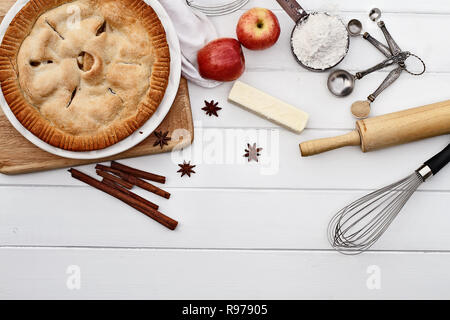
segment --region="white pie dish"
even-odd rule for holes
[[[156,111],[144,125],[131,135],[125,139],[107,148],[95,151],[81,152],[69,151],[55,147],[41,140],[29,131],[18,121],[8,105],[3,94],[2,90],[0,90],[0,105],[5,115],[16,130],[18,130],[25,138],[38,147],[48,152],[58,156],[74,159],[97,159],[109,157],[123,152],[133,147],[141,142],[149,136],[161,123],[169,111],[176,96],[178,90],[181,74],[181,55],[178,37],[171,21],[167,13],[157,0],[142,0],[152,7],[159,17],[166,32],[167,41],[169,46],[171,58],[169,79],[167,88],[163,99]],[[5,16],[0,26],[0,44],[2,40],[9,25],[16,15],[29,0],[18,0],[11,8]]]

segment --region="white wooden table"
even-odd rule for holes
[[[353,128],[354,122],[348,109],[352,102],[366,97],[388,73],[380,72],[358,83],[353,96],[343,99],[334,98],[326,89],[327,74],[307,72],[296,64],[288,48],[293,23],[273,0],[251,0],[247,7],[260,6],[273,9],[281,22],[282,32],[279,42],[271,49],[260,52],[245,51],[248,69],[241,79],[308,112],[312,115],[307,130],[300,135],[293,134],[228,103],[226,99],[231,83],[209,91],[190,84],[190,90],[196,129],[195,145],[183,154],[165,154],[124,161],[130,165],[168,176],[167,190],[174,195],[169,201],[149,197],[161,204],[161,210],[180,221],[178,230],[171,232],[119,202],[70,178],[66,170],[18,176],[0,176],[0,298],[127,298],[176,299],[256,298],[271,299],[323,298],[450,298],[450,167],[423,186],[371,252],[355,257],[343,256],[331,250],[326,238],[326,227],[332,215],[351,200],[408,174],[449,142],[446,136],[366,154],[355,148],[348,148],[306,159],[299,157],[298,142],[343,133]],[[422,78],[405,75],[376,101],[373,112],[377,115],[450,98],[450,2],[446,0],[348,1],[303,0],[301,5],[310,10],[338,11],[345,21],[356,17],[363,21],[365,30],[382,39],[382,35],[374,24],[368,20],[368,12],[374,4],[382,9],[385,22],[400,46],[421,56],[427,62],[428,72]],[[353,71],[366,68],[380,61],[382,55],[361,39],[352,39],[350,52],[340,67]],[[213,20],[222,36],[232,36],[241,11]],[[263,148],[260,164],[248,164],[242,156],[247,143],[254,142]],[[198,165],[192,179],[179,177],[177,164],[184,158]],[[219,118],[207,117],[202,110],[204,100],[218,100],[222,108]],[[82,170],[94,174],[93,166],[85,166]]]

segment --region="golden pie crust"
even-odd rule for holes
[[[164,96],[170,72],[170,54],[165,31],[155,11],[142,0],[30,0],[16,16],[7,30],[0,48],[0,82],[3,93],[10,108],[22,125],[42,140],[58,148],[73,151],[88,151],[106,148],[128,137],[146,122],[158,108]]]

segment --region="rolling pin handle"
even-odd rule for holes
[[[361,146],[361,138],[359,132],[355,130],[349,133],[340,136],[309,141],[300,144],[300,150],[303,157],[306,157],[318,154],[332,150],[347,146]]]

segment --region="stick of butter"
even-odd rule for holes
[[[267,119],[268,120],[287,128],[297,133],[301,133],[304,129],[308,120],[309,115],[303,111],[297,108],[271,96],[240,81],[236,81],[229,95],[228,99],[233,102],[254,113]]]

